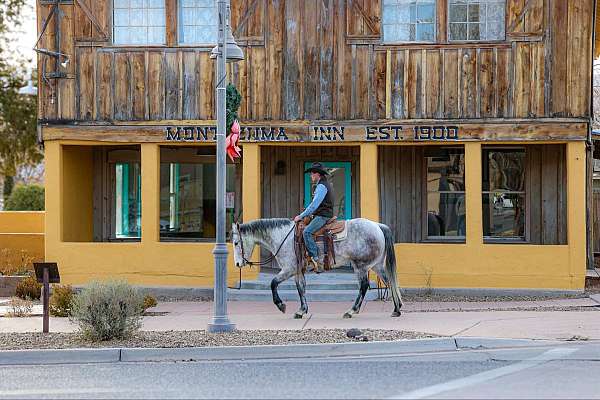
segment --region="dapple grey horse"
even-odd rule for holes
[[[369,287],[368,272],[371,268],[383,280],[390,290],[394,305],[393,317],[399,316],[402,303],[400,291],[397,283],[396,264],[392,233],[389,227],[363,218],[347,220],[347,238],[335,243],[336,266],[351,265],[356,273],[359,284],[359,294],[350,310],[343,314],[344,318],[350,318],[359,312],[365,295]],[[278,285],[294,275],[300,301],[300,307],[293,317],[301,318],[309,311],[304,291],[306,286],[304,273],[298,271],[294,242],[294,222],[288,219],[279,218],[275,219],[261,219],[242,224],[234,224],[232,231],[232,240],[234,247],[234,259],[236,266],[240,268],[251,263],[250,259],[256,244],[269,250],[281,268],[280,272],[274,277],[271,283],[273,301],[280,311],[285,313],[286,307],[279,296],[277,290]],[[321,255],[323,252],[322,243],[319,243]]]

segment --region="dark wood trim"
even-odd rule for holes
[[[166,46],[176,46],[178,43],[178,7],[177,0],[165,0],[166,2],[165,13],[166,11]]]

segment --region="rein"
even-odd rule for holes
[[[242,258],[245,264],[252,266],[264,266],[269,264],[273,261],[280,251],[283,245],[290,235],[294,230],[296,226],[295,222],[291,229],[287,234],[280,244],[276,252],[268,257],[264,260],[256,262],[251,261],[246,258],[244,252],[243,240],[241,232],[238,225],[238,233],[240,241],[240,245]]]

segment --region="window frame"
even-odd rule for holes
[[[214,43],[191,42],[185,43],[182,42],[183,33],[182,31],[184,27],[183,22],[181,17],[181,10],[183,6],[183,0],[176,0],[175,11],[176,15],[174,16],[175,24],[176,45],[184,47],[213,47],[217,45],[218,39],[218,24],[216,25],[217,37]],[[218,9],[217,5],[216,0],[213,0],[215,10],[218,18]]]
[[[170,24],[174,21],[170,15],[170,9],[171,3],[175,3],[179,0],[164,0],[165,20],[164,32],[165,38],[164,43],[116,43],[115,38],[115,30],[116,26],[115,21],[115,0],[111,0],[107,8],[108,12],[108,20],[110,24],[109,35],[109,40],[113,47],[133,48],[137,48],[141,47],[145,48],[160,47],[167,47],[171,46],[169,38]],[[177,25],[176,17],[175,19],[175,25]]]
[[[530,154],[528,146],[521,146],[517,145],[513,146],[499,145],[500,146],[489,145],[481,147],[481,158],[482,162],[481,169],[482,173],[480,178],[482,187],[480,195],[482,202],[481,217],[482,215],[482,232],[481,232],[484,244],[531,244],[530,233],[531,232],[530,225],[531,212],[530,211],[530,199],[531,191],[529,190],[530,186],[530,181],[529,162]],[[523,150],[525,155],[524,158],[524,187],[525,209],[524,228],[525,232],[523,237],[500,237],[488,236],[484,235],[483,216],[484,209],[483,200],[483,195],[501,192],[504,193],[521,193],[514,191],[483,191],[483,163],[488,161],[484,157],[486,150]]]
[[[393,46],[398,45],[433,45],[438,43],[439,37],[438,38],[439,30],[439,19],[438,15],[439,11],[438,0],[433,0],[434,10],[434,17],[433,26],[434,30],[433,35],[433,40],[429,41],[423,41],[419,40],[411,41],[385,41],[384,36],[384,25],[391,25],[389,24],[383,24],[384,4],[384,0],[380,2],[381,11],[380,36],[380,43],[383,45]],[[418,23],[414,23],[415,27],[419,24]],[[423,1],[421,0],[412,0],[415,1]],[[399,25],[398,23],[392,25]],[[414,25],[411,22],[410,25]]]
[[[421,225],[421,243],[433,243],[456,244],[465,244],[467,235],[466,228],[466,223],[467,213],[465,213],[465,236],[429,236],[428,227],[428,195],[430,192],[427,188],[427,182],[428,170],[426,150],[430,146],[426,146],[423,152],[422,163],[422,175],[423,173],[421,186],[423,195],[422,194]],[[445,145],[441,144],[432,146],[432,147],[462,149],[464,158],[466,156],[466,150],[464,144],[451,144]],[[466,179],[464,180],[465,187],[464,191],[446,192],[452,194],[464,194],[465,204],[467,200],[466,195]],[[464,173],[466,178],[466,158],[465,159],[465,169]],[[441,193],[438,191],[434,191],[433,193]]]
[[[456,45],[465,45],[482,44],[495,45],[504,44],[508,42],[507,24],[508,18],[507,14],[508,10],[507,0],[503,0],[505,5],[504,24],[504,39],[492,40],[449,40],[449,30],[450,26],[449,15],[450,0],[435,0],[435,5],[434,40],[430,42],[416,41],[388,42],[384,40],[383,21],[384,5],[382,0],[379,5],[381,14],[379,45],[392,47],[396,46],[400,47],[421,46]]]
[[[450,26],[451,22],[449,18],[450,14],[450,10],[451,0],[436,0],[439,2],[441,1],[447,3],[445,4],[446,22],[446,43],[457,44],[482,43],[501,43],[506,42],[507,32],[507,0],[501,0],[504,1],[504,39],[495,39],[493,40],[485,39],[469,40],[471,39],[451,40],[450,37]],[[469,22],[465,22],[468,29]],[[467,5],[470,3],[466,3]]]
[[[163,164],[210,164],[206,162],[198,162],[198,159],[191,158],[186,154],[169,154],[163,159],[162,154],[160,154],[160,150],[165,149],[175,149],[180,146],[171,146],[167,145],[159,145],[159,174],[160,176],[160,166]],[[236,170],[235,179],[235,200],[233,212],[236,216],[242,208],[242,193],[243,187],[242,183],[243,165],[241,161],[233,163],[226,159],[226,165],[234,165]],[[161,184],[159,176],[159,218],[157,225],[159,242],[172,243],[216,243],[216,237],[208,238],[191,238],[161,237],[160,220],[160,190]],[[191,146],[186,146],[183,148],[204,149],[214,149],[215,154],[200,155],[200,157],[213,159],[216,164],[216,143]],[[228,231],[226,239],[229,240]]]

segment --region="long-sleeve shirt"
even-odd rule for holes
[[[312,201],[309,205],[300,215],[301,218],[304,218],[313,214],[316,210],[321,204],[325,197],[327,193],[327,188],[322,184],[318,184],[315,189],[314,196]]]

